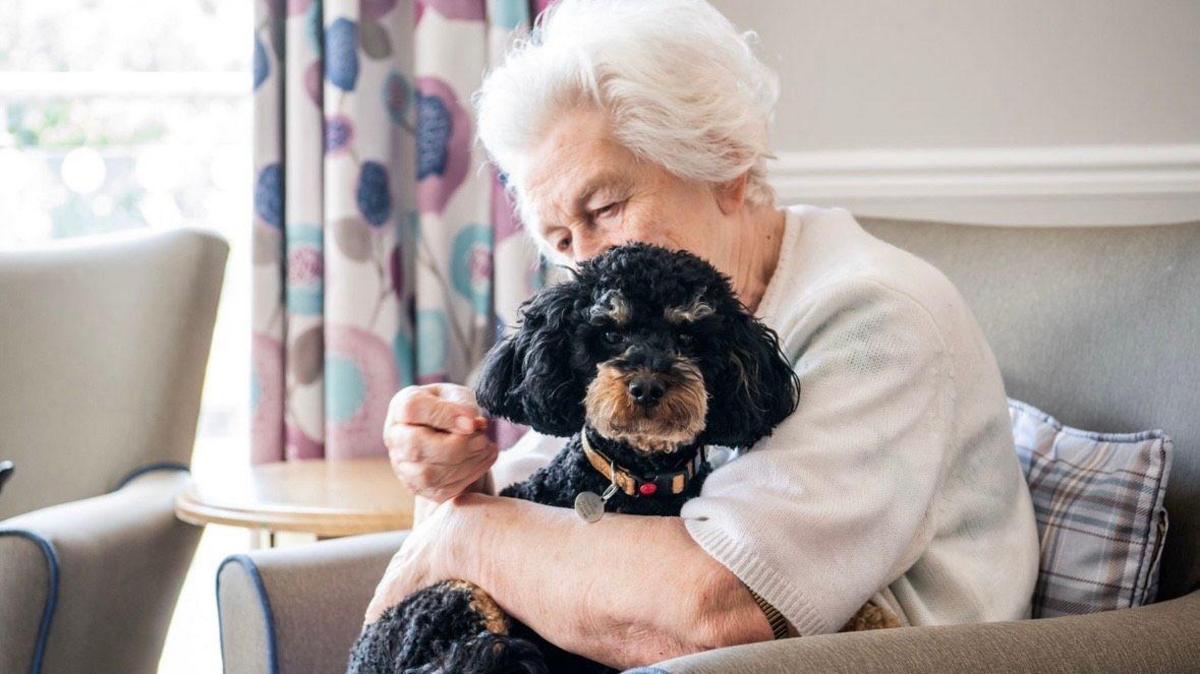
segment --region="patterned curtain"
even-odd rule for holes
[[[381,435],[388,402],[398,389],[411,383],[465,382],[503,327],[514,322],[517,307],[540,283],[541,273],[533,246],[523,236],[499,177],[488,166],[476,142],[471,98],[487,68],[546,3],[513,0],[258,0],[254,43],[255,163],[252,330],[252,462],[385,455]],[[509,444],[523,429],[498,428],[501,444]]]

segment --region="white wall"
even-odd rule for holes
[[[1200,2],[1193,0],[953,0],[712,0],[738,27],[759,32],[761,55],[780,72],[783,91],[773,136],[780,159],[772,169],[782,200],[844,205],[859,213],[1025,224],[1113,224],[1200,219]]]

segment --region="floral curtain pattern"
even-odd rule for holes
[[[518,305],[541,283],[535,248],[524,238],[501,183],[476,142],[470,95],[479,88],[485,70],[546,3],[518,0],[258,0],[254,40],[255,164],[252,329],[252,462],[385,455],[381,436],[388,403],[398,389],[411,383],[465,382],[503,327],[514,322]],[[497,428],[502,445],[508,445],[523,429]]]

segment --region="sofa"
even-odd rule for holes
[[[1002,227],[873,218],[859,219],[872,233],[935,264],[956,284],[976,314],[1000,363],[1009,395],[1050,412],[1066,424],[1097,431],[1119,432],[1161,428],[1172,434],[1176,448],[1166,501],[1171,520],[1163,551],[1158,602],[1145,607],[1042,620],[911,628],[806,637],[716,650],[661,663],[638,671],[698,674],[780,674],[805,671],[972,672],[1200,672],[1200,222],[1141,227]],[[297,548],[258,551],[228,558],[218,571],[217,590],[225,672],[341,672],[375,584],[404,536],[398,532],[330,541]]]
[[[183,229],[122,232],[0,252],[0,461],[11,461],[15,469],[0,491],[0,672],[18,674],[91,672],[156,673],[166,631],[201,532],[174,517],[174,497],[186,485],[200,407],[202,388],[228,252],[226,240],[205,230]]]

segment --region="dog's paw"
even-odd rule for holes
[[[891,610],[868,601],[842,628],[840,632],[861,631],[899,627],[904,625]]]

